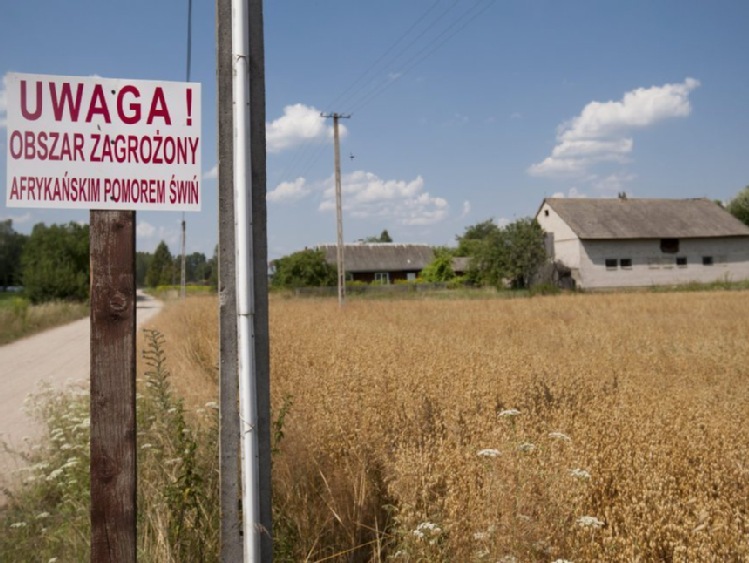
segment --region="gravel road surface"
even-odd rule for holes
[[[0,442],[5,442],[15,449],[24,446],[24,437],[36,438],[40,436],[42,429],[38,423],[28,416],[24,409],[24,401],[26,397],[40,390],[42,384],[46,382],[54,388],[62,388],[69,384],[80,385],[87,389],[90,370],[90,322],[87,318],[0,347],[0,438]],[[138,325],[142,325],[160,310],[162,303],[149,296],[138,293],[137,316]],[[7,480],[8,474],[19,465],[0,447],[0,485]]]

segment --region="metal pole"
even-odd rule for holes
[[[249,13],[247,0],[233,0],[233,11],[232,37],[234,69],[233,91],[234,95],[234,161],[237,304],[238,345],[239,349],[239,394],[241,431],[243,534],[245,561],[259,562],[260,552],[258,428],[257,406],[254,391],[256,384],[255,378],[254,329],[254,283],[252,266],[252,226],[249,141],[250,132],[249,47]]]
[[[218,134],[219,278],[220,385],[219,436],[220,482],[220,562],[231,563],[243,561],[243,549],[239,511],[240,485],[240,437],[238,377],[237,319],[236,314],[235,225],[233,171],[233,133],[232,86],[233,63],[232,52],[232,0],[216,0],[217,71],[218,101]]]
[[[335,176],[336,204],[337,232],[337,270],[339,306],[343,307],[345,300],[345,277],[344,256],[343,237],[342,214],[342,206],[340,158],[339,125],[338,127],[339,114],[333,113],[334,127]]]

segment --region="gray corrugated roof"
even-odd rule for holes
[[[427,245],[400,244],[386,243],[376,243],[370,244],[363,243],[359,244],[346,244],[344,248],[344,261],[346,272],[384,272],[407,271],[418,271],[422,269],[434,259],[433,248]],[[325,252],[326,262],[336,264],[336,245],[321,245],[317,247]]]
[[[544,201],[564,220],[581,239],[632,239],[655,238],[700,238],[749,236],[749,228],[713,201],[706,199],[625,199],[548,198]]]

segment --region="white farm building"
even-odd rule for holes
[[[749,228],[715,203],[707,199],[633,199],[621,197],[617,199],[546,198],[540,207],[536,219],[547,234],[553,259],[568,268],[577,287],[593,289],[681,284],[691,282],[735,281],[749,279]]]

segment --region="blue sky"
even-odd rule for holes
[[[500,223],[535,214],[544,196],[613,197],[624,190],[632,197],[707,197],[728,201],[749,181],[749,2],[737,1],[461,0],[384,0],[366,3],[353,0],[277,0],[265,3],[268,158],[268,229],[270,258],[336,239],[333,187],[332,121],[319,119],[320,112],[352,113],[351,119],[343,120],[342,159],[345,241],[350,242],[388,230],[395,241],[450,245],[466,226],[491,218]],[[112,2],[89,1],[45,2],[30,0],[0,5],[0,78],[10,72],[177,81],[185,80],[187,0]],[[194,0],[191,80],[202,83],[203,165],[203,210],[187,214],[187,250],[212,254],[217,240],[215,30],[213,1]],[[88,221],[87,211],[6,208],[6,94],[0,82],[0,219],[12,218],[17,231],[28,232],[36,222]],[[139,212],[138,248],[151,252],[162,238],[177,253],[181,213]]]

